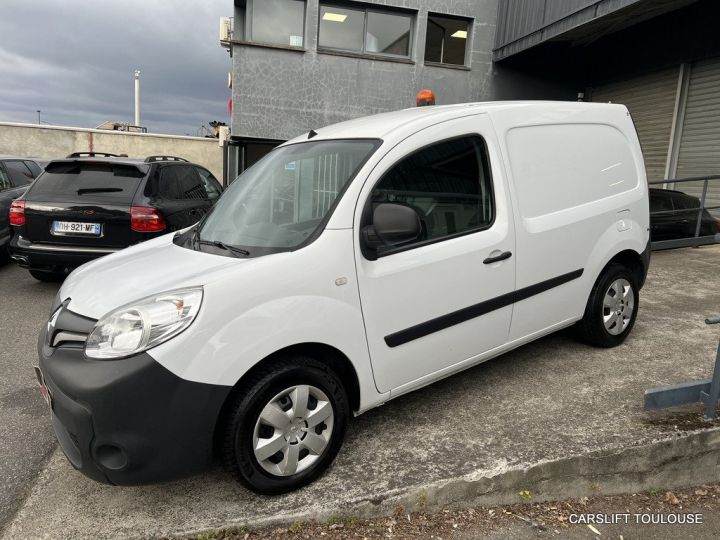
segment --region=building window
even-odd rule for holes
[[[373,190],[371,198],[373,210],[381,203],[401,204],[413,209],[417,213],[421,223],[422,237],[411,246],[404,246],[403,249],[487,228],[492,224],[494,217],[493,191],[485,142],[478,136],[469,136],[441,142],[422,149],[402,160],[386,173]],[[378,254],[383,254],[398,248],[390,246],[378,249]]]
[[[305,0],[246,0],[245,16],[246,24],[246,34],[248,41],[297,47],[304,47]]]
[[[386,55],[402,57],[409,57],[410,53],[413,17],[409,14],[391,11],[381,11],[367,8],[345,7],[322,3],[320,9],[319,33],[318,40],[319,48],[341,50],[374,55]]]
[[[467,47],[470,25],[469,20],[429,14],[428,18],[425,53],[425,62],[464,66],[466,63]]]

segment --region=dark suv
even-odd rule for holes
[[[696,230],[701,201],[697,197],[678,191],[667,189],[650,188],[649,193],[650,203],[651,241],[655,242],[660,241],[694,237]],[[703,210],[701,214],[699,236],[712,236],[720,232],[720,221],[712,216],[707,210]]]
[[[103,153],[86,152],[72,154],[65,159],[51,161],[23,197],[13,201],[10,210],[10,221],[15,233],[10,246],[11,258],[41,281],[61,280],[70,270],[88,261],[160,235],[190,226],[202,218],[220,196],[223,188],[207,169],[173,156],[151,156],[143,160]]]
[[[23,195],[28,187],[42,171],[41,167],[33,160],[18,157],[0,156],[0,262],[7,260],[7,249],[12,236],[12,230],[9,224],[9,209],[13,200]]]

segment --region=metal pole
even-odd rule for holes
[[[698,210],[698,214],[695,233],[695,238],[699,237],[700,233],[702,218],[706,200],[708,186],[709,180],[705,178],[702,195],[700,202],[700,209]]]
[[[38,115],[38,124],[41,124],[41,110],[38,110],[36,111]]]
[[[134,126],[140,126],[140,70],[135,70],[134,75],[135,99],[135,107]]]
[[[718,399],[720,396],[720,344],[718,347],[712,381],[710,386],[709,395],[702,395],[706,400],[706,405],[705,420],[711,420],[715,418],[717,414],[717,409]]]

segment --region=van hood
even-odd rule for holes
[[[74,312],[97,320],[118,307],[151,295],[180,288],[204,285],[212,281],[225,272],[241,265],[250,264],[258,259],[241,259],[195,251],[174,245],[172,233],[134,246],[83,265],[69,275],[59,293],[61,300],[71,299],[68,308]]]

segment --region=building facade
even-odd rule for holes
[[[232,56],[232,124],[228,165],[230,179],[280,142],[317,127],[360,116],[413,106],[416,93],[424,87],[435,91],[438,104],[503,99],[578,99],[626,103],[637,126],[650,180],[720,174],[720,37],[715,24],[720,18],[720,3],[716,0],[380,0],[363,2],[348,0],[234,0],[234,22],[231,34],[223,42]],[[720,205],[720,181],[711,185],[708,203]],[[700,197],[703,183],[683,184],[683,190]]]
[[[239,171],[250,165],[279,142],[316,128],[356,117],[414,106],[416,93],[423,88],[433,89],[439,104],[511,98],[538,98],[573,99],[575,88],[549,79],[492,64],[498,0],[381,0],[365,2],[334,0],[235,0],[231,35],[221,41],[230,51],[232,58],[232,98],[231,151],[228,156],[228,167]]]

